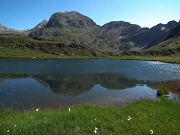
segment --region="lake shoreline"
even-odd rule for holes
[[[168,63],[175,63],[179,64],[180,62],[180,57],[178,56],[173,56],[175,57],[169,56],[170,57],[164,56],[156,56],[158,57],[152,56],[128,56],[112,57],[98,57],[82,56],[75,56],[77,57],[69,56],[63,56],[59,57],[61,56],[47,57],[1,57],[0,55],[0,59],[25,59],[32,60],[30,59],[39,60],[48,60],[50,59],[55,60],[66,59],[64,60],[69,59],[76,59],[80,60],[81,59],[85,60],[92,59],[104,59],[121,60],[134,60],[151,61],[156,61]]]

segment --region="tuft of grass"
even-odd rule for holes
[[[157,90],[157,96],[160,96],[169,95],[169,91],[168,88],[164,87],[161,87],[161,88]]]
[[[91,105],[79,105],[73,106],[69,108],[61,108],[57,110],[49,109],[43,109],[45,110],[38,109],[27,111],[20,112],[9,109],[4,110],[0,112],[0,134],[6,135],[4,134],[22,135],[26,134],[31,135],[47,135],[51,134],[66,135],[84,135],[95,134],[95,130],[97,127],[96,134],[105,135],[117,135],[121,134],[126,135],[130,135],[151,134],[152,130],[154,134],[162,135],[171,134],[175,135],[179,134],[180,128],[180,106],[178,102],[174,102],[170,100],[162,98],[160,101],[155,101],[148,99],[138,101],[128,105],[123,108],[106,107]]]

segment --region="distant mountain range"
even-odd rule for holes
[[[10,33],[19,34],[23,34],[27,35],[33,31],[41,28],[47,24],[47,22],[48,21],[44,20],[43,21],[38,24],[38,25],[31,29],[23,30],[18,30],[6,27],[0,24],[0,34],[6,34]]]
[[[0,25],[0,33],[15,33],[24,34],[29,36],[33,38],[40,39],[55,40],[63,42],[69,42],[88,46],[98,48],[104,50],[114,51],[118,50],[125,51],[137,51],[150,48],[160,43],[169,37],[176,36],[170,33],[177,33],[175,27],[179,27],[180,23],[175,21],[171,21],[166,24],[158,24],[151,28],[142,28],[138,25],[127,22],[121,21],[113,21],[106,24],[102,26],[97,25],[92,19],[77,12],[74,11],[70,12],[58,12],[53,14],[50,18],[48,22],[44,20],[32,29],[28,30],[20,31],[8,28],[4,26]]]

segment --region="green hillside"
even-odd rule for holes
[[[79,56],[98,57],[102,57],[108,55],[108,53],[106,53],[100,50],[86,46],[80,45],[73,43],[67,43],[52,41],[48,41],[41,39],[38,40],[30,38],[27,36],[15,34],[1,34],[0,37],[0,57],[24,57],[24,58],[28,57],[45,58],[52,57],[56,58],[68,56],[74,57]]]

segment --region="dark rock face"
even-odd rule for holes
[[[151,28],[152,29],[146,28],[142,28],[139,30],[128,36],[123,40],[121,41],[125,43],[125,46],[128,42],[132,42],[134,45],[134,47],[137,47],[145,49],[149,48],[158,44],[164,40],[168,34],[170,30],[171,29],[177,26],[178,24],[179,23],[175,21],[171,21],[166,24],[159,24]]]
[[[165,39],[165,40],[169,40],[168,39],[180,36],[180,23],[179,25],[172,29],[171,30],[168,35]]]

